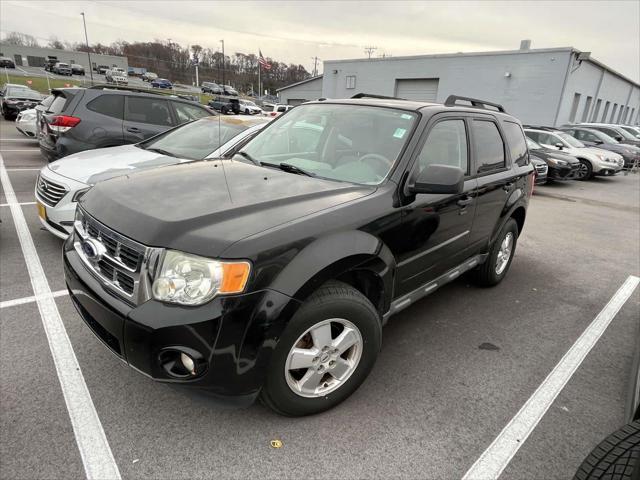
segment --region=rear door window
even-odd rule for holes
[[[503,126],[507,142],[508,142],[511,161],[519,166],[526,166],[529,162],[526,141],[521,127],[516,122],[504,121]]]
[[[173,123],[168,101],[166,100],[154,98],[128,96],[125,105],[125,120],[130,122],[143,123],[164,126],[171,126]]]
[[[121,95],[116,95],[106,94],[98,97],[86,104],[88,109],[97,113],[119,119],[123,119],[124,101],[124,97]]]
[[[474,141],[476,150],[477,170],[477,174],[484,174],[498,171],[506,167],[504,143],[497,126],[493,121],[480,120],[475,119],[472,123]]]

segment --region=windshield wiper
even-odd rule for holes
[[[234,153],[234,156],[239,155],[250,161],[256,165],[258,166],[262,166],[263,164],[259,161],[253,158],[251,155],[244,151],[238,151]]]
[[[146,148],[147,151],[150,151],[158,153],[164,155],[174,157],[176,157],[177,156],[173,153],[163,149],[159,148],[155,148],[151,147],[153,148]]]
[[[314,173],[306,170],[289,163],[278,163],[280,164],[272,163],[262,163],[262,165],[278,168],[286,172],[291,173],[299,174],[311,177],[315,177],[317,175]]]

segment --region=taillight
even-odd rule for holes
[[[271,116],[275,117],[277,114],[277,112],[271,112],[270,115]]]
[[[79,124],[81,120],[80,118],[71,116],[63,115],[57,115],[53,116],[49,122],[49,125],[53,131],[60,132],[60,133],[65,132]]]

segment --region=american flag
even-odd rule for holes
[[[271,69],[271,65],[263,56],[262,52],[259,49],[259,57],[258,61],[261,67],[266,70],[270,70]]]

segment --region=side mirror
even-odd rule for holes
[[[554,145],[554,146],[560,150],[561,150],[565,147],[564,146],[561,142],[559,142]]]
[[[594,143],[597,145],[602,145],[604,142],[601,140],[596,140]]]
[[[464,172],[458,167],[435,164],[428,166],[421,172],[413,185],[409,185],[408,189],[410,193],[439,194],[459,194],[463,192],[464,184]]]
[[[620,135],[618,135],[614,137],[616,141],[617,140],[619,142],[623,141],[624,138]]]

